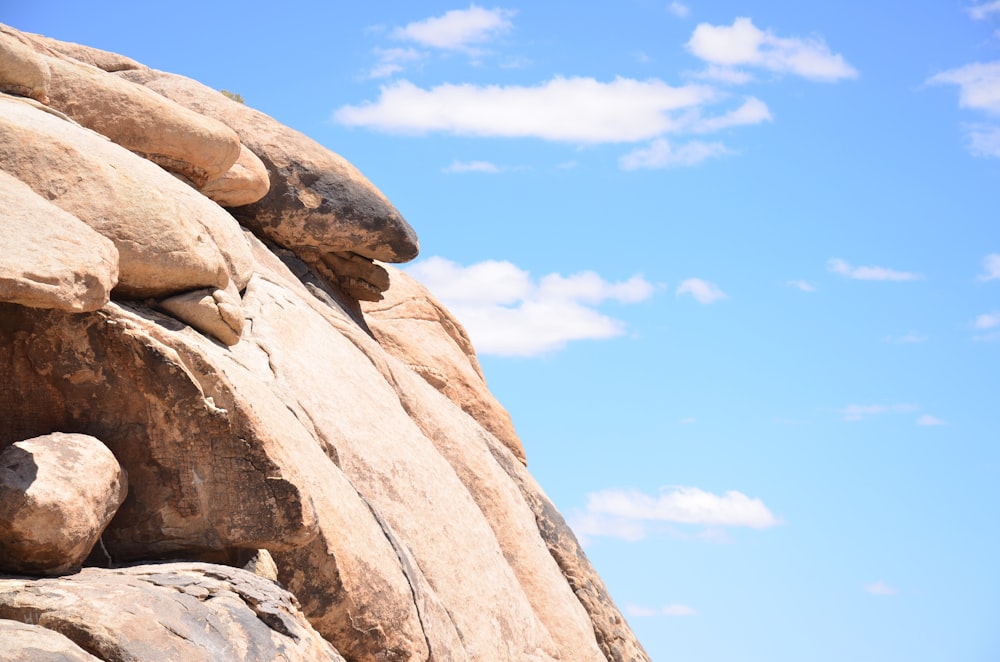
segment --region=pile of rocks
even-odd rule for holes
[[[567,526],[526,469],[523,449],[506,412],[489,391],[462,325],[423,288],[391,265],[418,254],[416,234],[391,203],[347,161],[301,134],[188,78],[153,70],[120,55],[0,27],[0,374],[0,572],[0,635],[16,659],[128,660],[648,660]]]

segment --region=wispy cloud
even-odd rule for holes
[[[953,84],[959,87],[959,107],[983,112],[994,117],[1000,115],[1000,61],[972,63],[936,74],[927,80],[927,84]],[[974,156],[1000,158],[1000,124],[976,122],[966,125],[965,130],[968,151]],[[972,9],[978,9],[981,19],[994,10],[995,2]],[[973,12],[973,17],[977,19],[977,14]]]
[[[926,342],[927,337],[916,332],[911,331],[899,336],[887,336],[883,338],[884,342],[899,344],[912,344]]]
[[[1000,0],[993,0],[993,1],[971,6],[967,10],[971,17],[975,20],[983,20],[989,17],[991,14],[1000,12]]]
[[[917,406],[910,404],[903,404],[883,405],[879,404],[867,405],[850,404],[840,410],[839,411],[844,421],[857,422],[878,415],[888,413],[899,413],[914,412],[918,410]]]
[[[916,421],[918,425],[923,426],[938,426],[945,425],[945,421],[937,417],[927,414],[923,414]]]
[[[761,530],[777,526],[783,523],[764,504],[759,498],[751,498],[738,491],[728,491],[720,496],[694,487],[675,486],[663,488],[655,495],[649,495],[637,490],[609,489],[589,493],[584,511],[576,513],[570,519],[575,533],[586,539],[597,537],[612,537],[635,542],[644,538],[659,525],[668,524],[702,525],[712,527],[747,527]]]
[[[732,67],[717,65],[712,64],[699,71],[689,72],[686,75],[694,78],[732,85],[743,85],[753,80],[753,76],[748,72]]]
[[[663,616],[691,616],[697,614],[696,610],[689,606],[678,604],[672,604],[661,607],[651,608],[628,603],[625,607],[626,613],[630,616],[638,618],[645,618]]]
[[[833,258],[828,261],[828,271],[856,280],[889,281],[909,281],[920,280],[924,277],[918,273],[901,271],[877,266],[853,266],[844,260],[837,258]]]
[[[513,10],[503,9],[486,9],[472,4],[468,9],[450,10],[441,15],[410,23],[391,32],[390,36],[396,39],[410,41],[425,47],[464,52],[474,54],[479,52],[477,46],[511,30],[513,25],[510,19],[517,13]]]
[[[984,272],[977,277],[981,281],[987,281],[1000,279],[1000,254],[989,254],[984,258],[983,263]]]
[[[703,23],[698,25],[687,44],[688,49],[696,56],[710,64],[727,67],[740,66],[758,67],[778,73],[789,73],[812,80],[828,82],[857,77],[858,73],[841,54],[834,54],[820,38],[792,38],[778,37],[770,31],[763,31],[755,26],[750,18],[741,17],[734,20],[731,26]]]
[[[792,280],[786,282],[787,285],[795,288],[803,292],[810,293],[816,291],[816,287],[812,284],[804,280]]]
[[[619,159],[619,165],[623,170],[656,169],[677,166],[691,166],[699,164],[709,159],[726,155],[731,153],[722,143],[716,142],[709,143],[698,141],[694,141],[675,147],[665,139],[656,139],[648,147],[635,149]]]
[[[377,61],[375,65],[368,73],[367,77],[373,79],[389,77],[404,70],[407,64],[420,60],[424,56],[414,48],[377,48],[373,51],[377,57]]]
[[[973,324],[974,328],[979,330],[992,329],[1000,326],[1000,312],[995,311],[990,313],[978,315]]]
[[[477,173],[496,174],[501,172],[502,168],[493,163],[486,161],[472,161],[464,162],[455,160],[451,164],[442,170],[446,173]]]
[[[675,0],[668,5],[667,10],[675,16],[682,18],[687,17],[690,12],[690,8],[682,3]]]
[[[488,261],[466,266],[438,257],[431,257],[409,266],[406,271],[420,281],[451,310],[467,329],[478,352],[498,356],[533,356],[561,349],[570,341],[605,339],[621,336],[626,330],[626,323],[597,311],[597,306],[608,301],[630,304],[642,301],[652,296],[656,288],[639,274],[624,281],[610,282],[590,271],[564,276],[554,273],[536,280],[526,271],[507,261]]]
[[[872,583],[864,585],[864,589],[867,593],[878,596],[889,596],[897,594],[898,590],[889,585],[885,581],[880,579]]]
[[[697,278],[690,278],[681,282],[677,288],[676,293],[677,296],[688,295],[692,296],[697,302],[704,304],[709,304],[729,298],[716,284]]]
[[[693,417],[684,417],[686,418],[682,418],[679,422],[684,425],[688,425],[696,423],[697,419]]]

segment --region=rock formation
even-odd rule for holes
[[[528,472],[523,449],[507,413],[488,390],[466,331],[427,290],[387,263],[409,260],[417,253],[417,236],[392,204],[345,159],[268,117],[188,78],[149,69],[129,58],[0,26],[0,382],[0,572],[18,573],[0,576],[0,635],[15,659],[119,660],[648,661],[566,524]]]

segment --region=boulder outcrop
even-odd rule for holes
[[[59,433],[91,435],[128,477],[128,492],[78,573],[58,578],[0,577],[0,632],[5,618],[54,631],[80,648],[65,659],[136,660],[253,660],[642,662],[648,659],[565,523],[526,469],[524,451],[506,412],[488,390],[470,341],[458,321],[418,283],[379,261],[406,260],[417,254],[417,236],[383,195],[340,156],[273,120],[187,78],[145,68],[125,58],[4,28],[0,36],[34,44],[54,70],[87,69],[74,83],[74,116],[86,118],[88,101],[108,103],[107,75],[226,125],[265,166],[269,188],[261,201],[223,209],[211,182],[191,186],[163,170],[173,166],[49,111],[37,100],[0,96],[0,194],[25,203],[0,209],[0,231],[26,226],[48,213],[51,256],[37,257],[21,231],[13,267],[0,267],[0,456],[37,437]],[[76,221],[105,252],[89,262],[67,237]],[[12,559],[42,557],[40,544],[15,554],[0,546],[0,567]],[[26,288],[24,274],[39,273],[52,288],[47,294]],[[20,498],[0,491],[0,513]],[[91,470],[71,462],[64,477]],[[18,567],[17,572],[40,574],[46,568]],[[276,578],[284,588],[240,568]],[[44,646],[67,645],[46,635]]]

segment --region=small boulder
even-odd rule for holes
[[[231,286],[228,291],[220,289],[202,289],[173,296],[160,301],[158,305],[161,309],[202,332],[217,339],[229,347],[239,342],[244,327],[244,318],[239,294]]]
[[[0,569],[8,572],[43,575],[59,575],[79,569],[126,496],[127,480],[115,456],[96,438],[80,434],[53,433],[12,444],[0,452]]]
[[[36,194],[31,188],[6,172],[0,171],[0,300],[32,307],[53,308],[75,312],[96,310],[108,302],[111,291],[118,281],[118,252],[113,243],[76,218]]]
[[[251,151],[241,144],[239,157],[232,167],[220,176],[210,180],[200,188],[200,192],[220,205],[226,207],[236,207],[257,202],[267,194],[270,186],[269,175],[262,161]]]

